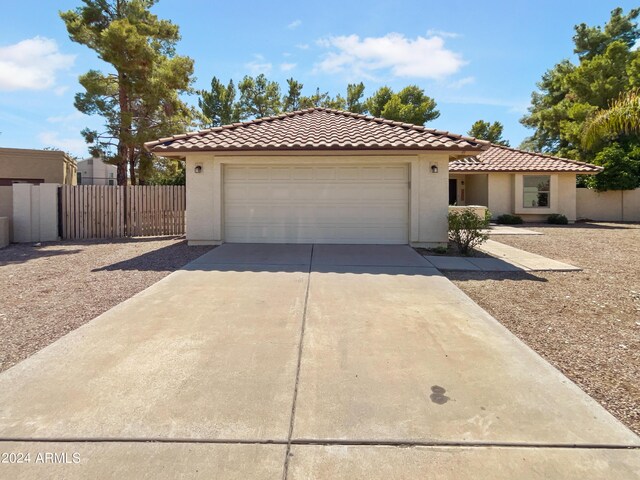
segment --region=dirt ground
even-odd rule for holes
[[[159,237],[102,241],[60,242],[47,242],[38,247],[31,244],[14,244],[0,250],[0,371],[8,368],[126,299],[151,285],[178,268],[208,251],[212,247],[188,247],[182,238],[160,238]]]
[[[640,225],[599,223],[562,226],[536,226],[532,228],[545,236],[493,236],[494,240],[557,260],[582,267],[584,272],[544,272],[495,274],[447,272],[447,276],[474,300],[633,430],[640,435]]]

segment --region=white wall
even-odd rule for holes
[[[599,221],[627,221],[640,222],[640,189],[620,191],[621,190],[603,192],[599,192],[585,188],[576,189],[577,219],[587,219]]]
[[[224,164],[269,164],[332,163],[336,164],[389,163],[397,162],[410,164],[411,185],[409,202],[410,214],[410,243],[417,245],[435,245],[447,242],[448,182],[448,153],[407,154],[398,152],[359,154],[340,152],[328,152],[322,155],[311,152],[299,152],[288,154],[279,151],[260,155],[234,154],[217,155],[201,153],[186,155],[186,193],[187,199],[186,234],[190,245],[224,243],[224,221],[223,188]],[[195,173],[196,166],[202,166],[201,173]],[[432,166],[437,166],[438,173],[432,173]]]
[[[23,242],[37,242],[58,240],[58,204],[57,197],[59,184],[41,184],[37,185],[27,184],[13,184],[13,241],[18,243]]]
[[[117,185],[117,166],[105,163],[102,159],[98,157],[93,158],[87,159],[78,162],[77,166],[82,185]]]

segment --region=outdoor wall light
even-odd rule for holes
[[[197,174],[201,173],[203,169],[202,165],[201,164],[197,164],[194,169],[194,172]]]
[[[431,170],[433,174],[438,173],[438,166],[436,164],[432,164],[434,165],[431,165]]]

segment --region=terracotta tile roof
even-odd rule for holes
[[[572,172],[588,174],[601,172],[603,168],[591,164],[543,154],[524,151],[496,145],[492,145],[488,150],[482,152],[475,156],[449,162],[449,172]]]
[[[173,152],[210,151],[303,150],[332,149],[410,149],[427,150],[480,151],[489,147],[489,142],[420,126],[337,110],[322,108],[313,108],[294,112],[178,135],[146,143],[144,147],[158,154]]]

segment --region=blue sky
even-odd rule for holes
[[[530,96],[542,74],[560,60],[572,57],[573,26],[578,23],[605,24],[611,10],[619,5],[627,11],[637,5],[630,1],[563,0],[547,1],[502,0],[480,2],[458,1],[369,1],[325,0],[321,2],[162,0],[153,8],[155,13],[180,25],[182,38],[177,51],[195,59],[196,88],[206,88],[214,75],[224,80],[262,73],[283,84],[291,75],[305,85],[305,93],[312,94],[317,87],[332,94],[345,93],[347,83],[362,80],[368,95],[384,84],[396,89],[415,83],[436,99],[441,116],[427,126],[465,134],[476,119],[497,120],[505,125],[505,136],[515,147],[530,133],[517,121],[526,111]],[[73,108],[73,96],[80,88],[76,78],[90,68],[107,69],[88,48],[70,42],[57,11],[78,7],[80,0],[25,0],[4,2],[0,38],[0,146],[24,148],[56,147],[86,157],[86,148],[78,131],[86,126],[99,127],[101,119],[82,116]]]

